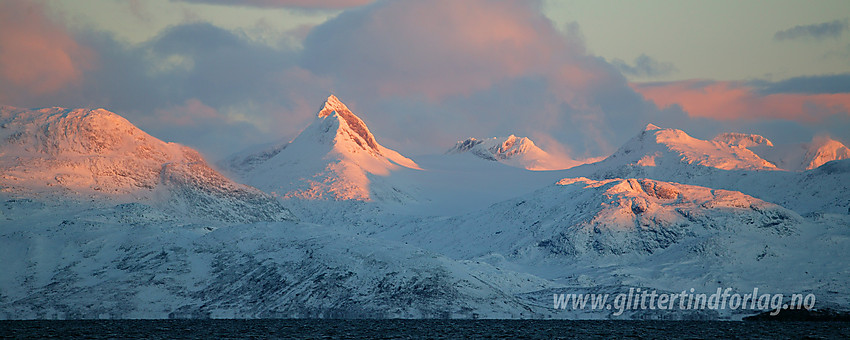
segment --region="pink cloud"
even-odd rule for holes
[[[341,9],[360,6],[374,2],[376,0],[244,0],[240,1],[224,0],[181,0],[187,2],[206,3],[224,5],[232,5],[271,8],[282,8],[287,7],[309,9]]]
[[[334,20],[315,28],[305,42],[307,66],[311,71],[335,76],[345,82],[355,84],[364,91],[387,97],[401,95],[418,95],[433,99],[437,99],[452,95],[468,95],[476,91],[485,89],[502,80],[532,74],[541,74],[553,64],[567,48],[566,38],[558,33],[549,21],[527,2],[517,1],[491,1],[473,0],[467,1],[437,0],[433,1],[391,1],[360,11],[344,13]]]
[[[21,95],[34,95],[52,93],[80,80],[84,72],[93,66],[95,54],[92,50],[77,43],[64,27],[50,20],[39,2],[11,1],[2,1],[0,5],[0,101],[7,102]]]
[[[835,114],[850,114],[850,93],[805,94],[793,93],[759,94],[756,88],[735,82],[690,80],[659,84],[632,84],[633,88],[661,108],[678,105],[691,116],[709,118],[720,120],[745,119],[774,118],[802,121],[818,121]]]
[[[154,114],[157,124],[165,124],[181,126],[189,126],[200,125],[210,120],[227,120],[217,110],[203,103],[195,98],[185,100],[184,104],[169,107],[164,109],[157,109]]]

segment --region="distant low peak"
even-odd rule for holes
[[[741,133],[730,132],[719,134],[712,139],[714,141],[736,146],[749,147],[764,145],[763,146],[773,147],[774,145],[771,141],[761,135]]]

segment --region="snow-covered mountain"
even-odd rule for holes
[[[814,169],[830,161],[839,160],[850,158],[850,150],[844,144],[840,142],[825,136],[815,136],[812,141],[808,143],[784,145],[764,145],[751,147],[751,149],[765,159],[769,160],[781,168],[791,171],[804,171]]]
[[[828,162],[835,160],[841,160],[850,158],[850,150],[843,143],[827,137],[816,137],[808,145],[802,164],[805,170],[810,170],[819,167]]]
[[[556,170],[569,168],[583,163],[582,162],[562,157],[553,156],[535,145],[533,141],[526,137],[518,137],[514,135],[506,137],[495,137],[484,139],[469,138],[465,140],[457,142],[455,146],[448,150],[445,154],[457,154],[468,153],[486,160],[500,162],[512,166],[532,170]]]
[[[652,125],[622,146],[617,152],[600,162],[583,165],[561,172],[566,177],[586,177],[594,179],[631,178],[645,178],[736,191],[785,207],[803,215],[817,212],[846,213],[850,206],[850,172],[846,172],[845,160],[839,160],[827,169],[815,169],[800,173],[784,171],[756,154],[751,149],[764,153],[764,148],[773,149],[768,140],[757,135],[723,134],[711,141],[700,140],[689,136],[681,130],[663,129]],[[760,145],[744,147],[754,143]]]
[[[245,179],[246,183],[283,198],[335,200],[386,201],[411,201],[411,193],[388,180],[390,173],[403,169],[420,169],[416,163],[395,151],[380,145],[362,120],[353,113],[332,94],[321,107],[314,121],[289,143],[275,145],[259,152],[234,156],[224,162],[225,166]]]
[[[553,185],[479,211],[447,219],[424,221],[414,228],[396,226],[384,232],[405,241],[459,259],[474,259],[524,271],[579,290],[605,286],[610,291],[633,285],[671,291],[694,288],[732,287],[743,291],[757,287],[764,290],[815,292],[824,304],[847,305],[846,295],[850,286],[846,264],[830,260],[833,255],[850,250],[849,216],[834,216],[819,220],[807,220],[796,213],[777,205],[737,192],[645,179],[620,179],[592,180],[585,178],[566,178]]]
[[[644,130],[628,141],[613,154],[604,160],[587,166],[599,170],[610,171],[603,178],[610,178],[647,177],[648,173],[681,174],[703,173],[715,170],[778,170],[775,165],[763,159],[745,147],[732,144],[727,141],[709,141],[697,139],[678,129],[663,129],[650,123]]]
[[[0,319],[38,318],[303,317],[510,318],[547,317],[549,306],[536,304],[549,293],[530,299],[537,294],[559,286],[546,280],[481,263],[457,261],[396,242],[363,237],[331,227],[295,222],[278,200],[251,187],[235,183],[209,168],[197,152],[176,144],[163,142],[141,131],[116,114],[103,110],[70,110],[57,108],[28,110],[4,107],[0,117],[2,181],[0,200],[0,259]],[[349,127],[340,133],[357,133],[361,144],[348,140],[333,146],[363,147],[364,152],[375,152],[415,167],[369,139],[368,130]],[[344,122],[336,113],[320,113],[325,120],[317,128],[357,123],[350,116]]]
[[[835,160],[841,160],[850,158],[850,150],[843,143],[827,137],[816,137],[808,145],[802,164],[803,169],[810,170],[819,167],[828,162]]]
[[[773,147],[774,145],[770,140],[760,135],[755,134],[733,133],[721,133],[711,140],[714,141],[724,143],[733,146],[748,148],[758,146],[762,146]]]
[[[0,260],[0,283],[0,318],[328,317],[609,318],[612,311],[553,311],[551,294],[583,292],[618,293],[636,286],[674,293],[689,288],[712,294],[717,287],[730,287],[744,293],[755,287],[771,293],[816,293],[819,306],[850,307],[848,266],[834,257],[850,250],[850,159],[839,160],[847,152],[829,141],[813,146],[809,163],[827,162],[804,172],[784,171],[760,151],[778,148],[763,136],[731,133],[703,141],[680,131],[650,125],[603,161],[558,171],[528,171],[553,158],[524,137],[467,139],[445,154],[410,159],[380,145],[364,123],[334,96],[328,97],[311,124],[290,142],[269,144],[229,158],[223,165],[252,187],[236,183],[209,167],[198,153],[186,147],[159,141],[108,110],[0,108]],[[644,310],[625,317],[681,317]],[[297,212],[297,222],[283,205]]]
[[[143,203],[160,207],[178,214],[229,222],[274,221],[293,219],[292,214],[272,197],[256,189],[236,183],[209,167],[200,154],[190,148],[174,143],[166,143],[147,134],[119,115],[103,109],[75,109],[51,108],[32,110],[4,107],[0,111],[0,185],[4,192],[19,197],[47,200],[72,200],[104,202],[108,204],[123,203]]]
[[[600,255],[651,254],[691,238],[696,238],[722,231],[726,233],[740,233],[745,229],[762,230],[767,234],[792,235],[804,219],[792,211],[741,193],[646,179],[612,179],[596,181],[585,178],[565,178],[555,184],[526,195],[496,204],[484,210],[424,229],[435,236],[427,241],[444,243],[435,249],[454,249],[446,253],[463,258],[472,258],[495,252],[510,256],[531,256],[536,260],[554,256],[574,257]],[[455,239],[468,240],[461,244],[453,243]]]
[[[559,286],[546,280],[472,261],[456,261],[400,243],[368,238],[317,225],[292,222],[263,222],[216,227],[209,224],[163,220],[158,212],[151,210],[144,215],[128,214],[123,204],[107,209],[22,200],[3,200],[4,221],[0,230],[0,258],[9,259],[0,262],[0,319],[107,318],[469,318],[477,317],[502,318],[546,317],[550,306],[536,304],[528,298],[538,292]]]

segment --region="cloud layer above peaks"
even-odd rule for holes
[[[520,135],[532,137],[542,148],[577,158],[606,155],[650,122],[684,129],[697,136],[708,137],[722,131],[748,129],[768,132],[829,130],[836,138],[850,138],[838,130],[850,111],[847,89],[838,85],[847,75],[768,81],[687,80],[663,83],[630,83],[625,75],[647,77],[675,72],[675,67],[642,54],[631,64],[616,60],[612,64],[588,51],[578,25],[557,28],[542,12],[539,2],[501,0],[437,1],[310,1],[249,1],[239,5],[271,8],[328,9],[342,11],[319,24],[281,33],[280,39],[298,40],[295,44],[266,44],[239,30],[227,29],[215,22],[192,19],[165,29],[147,41],[129,44],[109,32],[68,25],[61,15],[31,2],[4,1],[0,5],[0,104],[27,107],[59,106],[78,107],[103,107],[115,111],[160,138],[193,146],[215,159],[253,144],[292,137],[310,122],[323,99],[333,92],[367,123],[382,144],[410,155],[439,153],[465,137]],[[819,90],[809,93],[799,89],[828,88],[833,92]]]

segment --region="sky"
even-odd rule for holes
[[[334,93],[364,120],[382,144],[410,156],[441,153],[466,137],[527,136],[551,153],[578,159],[608,155],[648,124],[682,129],[697,138],[710,138],[721,132],[760,133],[777,144],[806,142],[824,134],[847,143],[850,136],[850,1],[793,1],[785,0],[713,1],[590,1],[434,0],[424,1],[322,0],[130,0],[72,0],[34,1],[7,0],[0,2],[0,105],[23,107],[102,107],[120,114],[155,137],[190,145],[214,161],[253,145],[291,139],[313,119],[324,98]]]

